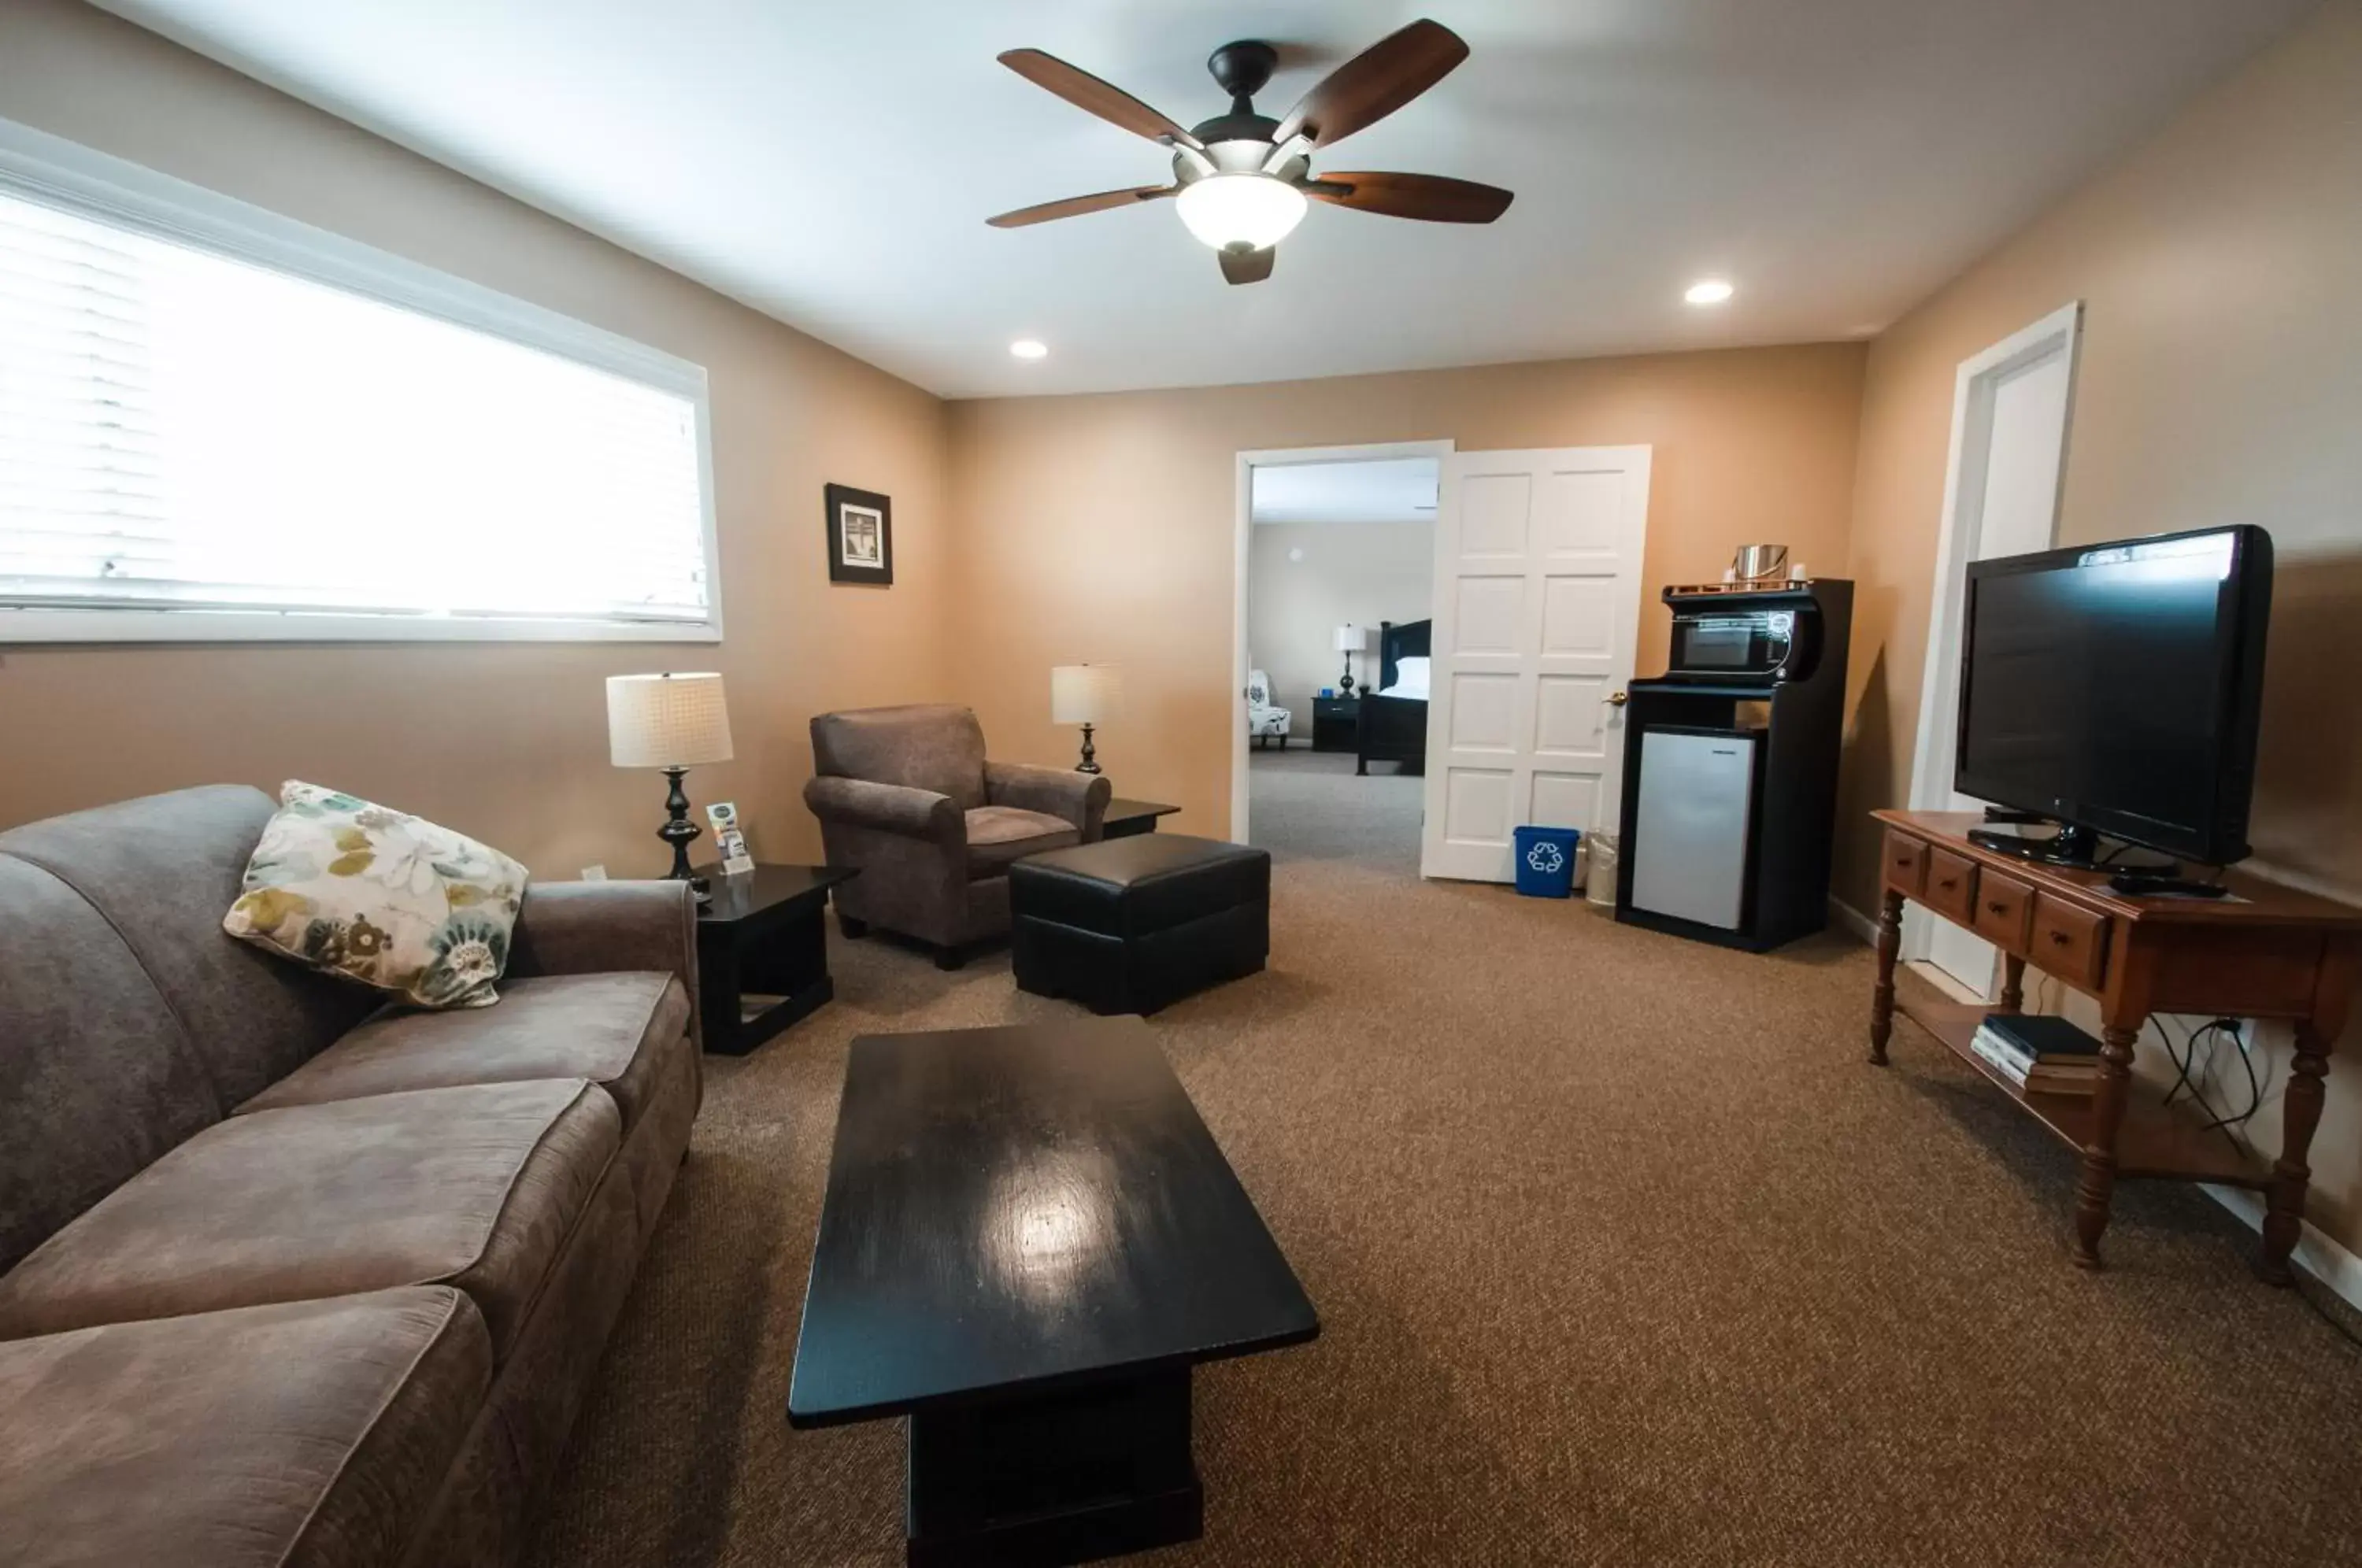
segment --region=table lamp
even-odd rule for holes
[[[1054,723],[1081,725],[1082,734],[1081,756],[1076,771],[1096,775],[1102,771],[1095,761],[1094,728],[1114,716],[1120,701],[1121,683],[1119,668],[1111,665],[1055,666],[1052,671],[1052,701]]]
[[[1366,651],[1367,642],[1366,631],[1351,624],[1335,628],[1334,648],[1345,655],[1343,674],[1340,687],[1341,696],[1350,700],[1353,695],[1354,680],[1352,672],[1352,657],[1353,653]]]
[[[618,767],[653,767],[662,769],[668,778],[668,819],[657,835],[673,848],[673,864],[668,877],[690,883],[701,902],[711,897],[707,879],[692,875],[687,847],[703,831],[690,819],[682,780],[690,766],[730,760],[734,754],[722,677],[718,672],[613,676],[606,682],[612,763]]]

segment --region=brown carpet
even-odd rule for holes
[[[1334,820],[1278,848],[1271,971],[1170,1009],[1152,1026],[1323,1313],[1318,1343],[1199,1373],[1198,1458],[1208,1486],[1207,1539],[1139,1561],[1176,1564],[2277,1564],[2354,1562],[2362,1547],[2362,1353],[2295,1297],[2250,1278],[2251,1235],[2191,1188],[2126,1187],[2100,1276],[2068,1264],[2070,1157],[1922,1034],[1899,1027],[1891,1070],[1863,1064],[1869,955],[1834,935],[1758,958],[1618,927],[1587,907],[1415,878],[1400,853],[1334,854]],[[846,1043],[858,1033],[1044,1017],[1059,1006],[1014,993],[1002,955],[946,976],[912,953],[870,941],[836,945],[839,1000],[747,1061],[713,1060],[697,1140],[548,1506],[534,1561],[550,1568],[900,1563],[902,1453],[895,1424],[791,1435],[782,1412]],[[1291,832],[1284,805],[1257,820],[1264,841]]]

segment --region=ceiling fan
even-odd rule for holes
[[[1497,187],[1441,176],[1393,172],[1311,173],[1310,157],[1399,109],[1432,87],[1469,55],[1468,45],[1446,27],[1423,18],[1392,34],[1329,74],[1280,121],[1255,112],[1251,98],[1266,84],[1278,59],[1271,44],[1252,39],[1226,44],[1209,57],[1208,69],[1232,102],[1230,111],[1187,129],[1112,85],[1039,50],[1017,49],[998,56],[999,61],[1034,83],[1119,127],[1173,149],[1174,183],[1103,192],[1026,207],[988,219],[995,227],[1014,227],[1171,197],[1189,232],[1219,252],[1223,275],[1232,285],[1260,282],[1271,274],[1276,244],[1295,228],[1308,209],[1307,198],[1388,216],[1467,224],[1491,223],[1509,206],[1514,193]]]

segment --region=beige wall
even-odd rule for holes
[[[1377,633],[1382,621],[1407,622],[1429,618],[1434,525],[1420,521],[1352,524],[1257,524],[1251,536],[1249,641],[1251,657],[1273,680],[1275,704],[1293,710],[1292,734],[1309,743],[1316,693],[1338,686],[1346,660],[1334,647],[1334,631],[1343,624],[1364,628],[1367,652],[1352,660],[1356,687],[1377,677]]]
[[[2086,302],[2086,323],[2060,521],[2065,543],[2234,522],[2262,524],[2275,537],[2278,570],[2253,835],[2260,865],[2362,900],[2362,684],[2354,679],[2353,636],[2362,622],[2362,6],[2341,0],[1880,337],[1868,359],[1852,541],[1860,698],[1846,776],[1839,893],[1865,910],[1874,891],[1876,844],[1862,813],[1908,793],[1956,366],[1959,361],[2074,298]],[[2331,1106],[2314,1150],[2318,1220],[2348,1247],[2362,1252],[2362,1052],[2350,1052],[2329,1081]]]
[[[0,8],[0,115],[226,193],[635,338],[710,369],[726,642],[722,645],[219,646],[0,651],[0,825],[181,784],[305,777],[400,804],[485,837],[551,877],[602,860],[618,876],[660,871],[661,778],[613,769],[606,759],[602,681],[610,672],[720,668],[729,679],[738,760],[691,775],[695,799],[735,798],[758,850],[781,858],[818,849],[799,790],[809,770],[808,714],[828,707],[937,697],[944,690],[951,581],[943,481],[945,458],[944,406],[930,395],[625,252],[112,17],[65,0],[8,0]],[[828,585],[821,490],[832,480],[894,497],[897,583],[889,590]]]
[[[1863,350],[1860,345],[1821,345],[1474,368],[1208,389],[952,403],[950,414],[964,678],[998,752],[1054,756],[1071,751],[1071,740],[1049,726],[1046,672],[1054,664],[1087,659],[1125,666],[1127,715],[1100,736],[1100,756],[1120,792],[1174,801],[1185,809],[1175,829],[1220,836],[1228,831],[1236,569],[1235,455],[1242,450],[1452,438],[1462,450],[1650,443],[1654,448],[1639,668],[1662,668],[1668,624],[1656,592],[1667,580],[1717,577],[1738,543],[1785,539],[1799,558],[1827,574],[1844,563]]]

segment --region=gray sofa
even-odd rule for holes
[[[515,1558],[530,1501],[553,1467],[685,1152],[701,1098],[693,902],[679,883],[535,884],[526,894],[498,1006],[447,1014],[381,1010],[375,992],[298,967],[226,936],[219,926],[273,802],[253,789],[221,787],[154,797],[0,833],[0,1563],[206,1567],[495,1564]]]
[[[816,775],[806,786],[805,801],[820,822],[828,865],[859,868],[861,875],[833,892],[846,935],[858,938],[872,924],[934,944],[941,967],[956,968],[968,945],[1009,932],[1009,866],[1027,855],[1098,840],[1111,790],[1105,777],[1045,767],[988,761],[980,723],[967,707],[924,703],[821,714],[811,721]]]

